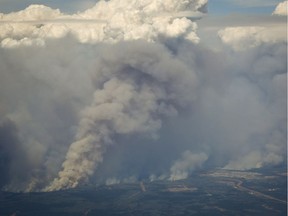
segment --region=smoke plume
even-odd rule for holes
[[[167,1],[149,0],[112,0],[100,1],[88,10],[71,15],[42,5],[32,5],[21,11],[0,15],[0,186],[4,189],[14,191],[49,191],[73,188],[86,183],[97,184],[111,184],[149,179],[167,179],[174,180],[186,178],[196,169],[222,167],[232,169],[246,169],[286,165],[286,146],[287,124],[286,107],[287,53],[286,24],[278,17],[273,16],[274,26],[259,22],[244,26],[225,26],[218,29],[218,41],[213,42],[218,49],[209,46],[197,34],[196,18],[207,11],[207,0],[171,0]]]
[[[101,58],[97,63],[97,73],[95,83],[96,86],[102,86],[102,89],[96,89],[92,103],[81,112],[81,118],[76,136],[76,141],[71,144],[63,164],[63,169],[59,174],[59,178],[54,180],[53,184],[47,190],[51,190],[74,187],[81,182],[86,182],[91,174],[92,175],[98,164],[102,162],[104,154],[108,146],[114,142],[112,137],[118,134],[123,134],[148,133],[153,136],[161,126],[161,117],[173,115],[177,114],[177,107],[186,105],[195,93],[197,86],[197,79],[195,73],[171,55],[168,50],[163,47],[156,44],[152,44],[142,41],[122,43],[113,46],[113,48],[106,47],[102,52]],[[188,99],[186,94],[190,94]]]
[[[195,154],[189,151],[185,151],[182,155],[182,158],[176,161],[172,166],[170,170],[171,174],[169,179],[174,181],[177,180],[186,179],[192,171],[193,171],[197,168],[201,167],[201,166],[208,158],[208,157],[205,153]]]

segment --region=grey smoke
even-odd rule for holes
[[[285,110],[286,74],[285,58],[286,54],[283,44],[275,44],[255,48],[228,56],[224,53],[214,53],[197,46],[188,44],[184,41],[178,44],[178,48],[173,50],[174,55],[163,45],[147,43],[143,41],[122,43],[117,45],[89,46],[76,44],[73,38],[68,38],[64,41],[50,41],[49,49],[25,47],[21,53],[18,49],[12,50],[2,50],[2,67],[1,94],[1,116],[13,120],[22,138],[19,144],[23,150],[20,158],[12,154],[11,160],[20,159],[19,166],[28,170],[25,177],[28,185],[10,184],[10,190],[28,190],[31,181],[35,182],[31,189],[36,189],[48,184],[57,174],[65,157],[66,151],[71,152],[68,148],[76,133],[76,140],[88,134],[88,141],[96,139],[92,136],[99,133],[94,123],[99,124],[105,145],[100,152],[106,152],[105,156],[97,155],[103,163],[95,174],[97,178],[92,175],[96,168],[94,163],[83,162],[89,172],[84,171],[83,176],[77,175],[76,182],[87,182],[90,176],[96,181],[106,181],[103,176],[124,179],[132,176],[169,175],[170,168],[182,152],[188,149],[192,152],[204,152],[210,157],[205,164],[223,167],[229,164],[230,168],[244,169],[285,162],[286,118]],[[59,46],[69,50],[71,56],[55,55],[54,49]],[[76,155],[75,160],[80,164],[77,158],[93,152],[93,148],[80,148],[79,152],[88,151]],[[18,171],[10,170],[9,179],[17,176]],[[29,58],[22,59],[25,52],[30,52]],[[75,170],[66,168],[65,175]],[[247,155],[246,163],[239,161]],[[75,186],[65,183],[64,187]],[[164,124],[161,119],[168,117]],[[77,56],[71,61],[67,61],[73,56]],[[35,155],[40,157],[33,162]],[[257,157],[248,156],[254,153]],[[263,69],[258,68],[265,63]],[[227,64],[223,59],[229,59]],[[77,71],[82,71],[80,77]],[[98,105],[103,110],[98,111]],[[249,161],[250,157],[256,160]],[[8,63],[13,61],[13,66]],[[181,79],[179,70],[183,76]]]
[[[95,77],[94,84],[96,87],[92,104],[83,110],[76,137],[76,140],[70,147],[63,165],[63,170],[59,174],[59,178],[54,180],[53,184],[46,190],[51,190],[74,187],[83,182],[87,182],[89,176],[93,174],[99,163],[103,162],[103,155],[107,149],[107,147],[113,143],[113,136],[120,134],[148,133],[154,136],[161,126],[161,116],[169,116],[177,115],[177,106],[184,106],[194,98],[193,96],[196,92],[198,82],[195,73],[188,68],[180,61],[174,58],[166,48],[157,44],[150,44],[144,41],[119,43],[110,47],[105,46],[103,50],[100,49],[101,55],[101,59],[97,61],[94,77]],[[100,90],[98,86],[102,87]]]
[[[182,155],[181,159],[177,160],[172,166],[170,170],[171,173],[169,179],[173,181],[178,180],[185,179],[196,169],[202,166],[202,165],[208,158],[208,157],[205,153],[193,154],[193,153],[189,151],[185,151]]]
[[[258,42],[253,47],[247,46],[241,50],[230,48],[237,42],[230,40],[231,44],[218,44],[222,51],[212,51],[188,37],[189,33],[195,33],[194,23],[187,20],[172,18],[184,25],[172,37],[169,31],[165,33],[153,30],[143,38],[124,41],[120,40],[112,43],[98,41],[92,44],[79,42],[78,36],[72,33],[59,38],[42,38],[41,34],[31,35],[23,30],[34,42],[40,40],[45,43],[24,43],[19,34],[11,34],[13,38],[4,38],[1,43],[7,39],[11,42],[17,41],[17,46],[1,46],[0,51],[0,177],[0,183],[5,189],[14,191],[55,190],[79,186],[84,183],[105,183],[109,184],[146,179],[169,179],[170,175],[179,174],[183,177],[188,177],[197,168],[224,167],[231,169],[247,169],[268,166],[286,165],[286,149],[287,119],[286,115],[287,69],[287,42],[264,37],[253,38]],[[110,30],[105,38],[118,38],[125,29]],[[195,1],[194,8],[201,1]],[[245,32],[250,32],[245,29],[236,29]],[[240,42],[245,43],[246,37]]]

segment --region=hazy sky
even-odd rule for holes
[[[208,5],[210,14],[227,14],[240,13],[244,14],[251,13],[256,13],[271,14],[275,8],[275,6],[282,0],[210,0]]]

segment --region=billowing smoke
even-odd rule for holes
[[[165,116],[169,116],[177,114],[177,107],[186,105],[189,100],[194,98],[191,94],[196,94],[197,80],[195,73],[187,68],[185,64],[174,58],[167,49],[156,44],[152,44],[141,41],[136,42],[120,43],[111,47],[105,46],[101,53],[101,58],[96,62],[95,86],[102,86],[102,88],[94,92],[94,98],[92,103],[82,111],[78,130],[76,136],[76,140],[70,147],[66,156],[66,160],[63,164],[63,170],[48,189],[51,190],[74,187],[82,182],[86,182],[89,176],[93,174],[98,164],[102,162],[104,153],[109,145],[113,143],[113,137],[117,134],[124,134],[147,133],[154,135],[161,126],[161,117]]]
[[[185,179],[196,169],[202,166],[202,165],[208,158],[208,157],[205,153],[195,154],[189,151],[185,151],[182,155],[182,158],[176,161],[172,166],[170,170],[171,173],[169,179],[175,181],[173,180],[178,180]]]
[[[27,76],[27,86],[31,82],[30,77],[36,79],[31,87],[31,97],[40,104],[33,105],[31,100],[24,102],[23,109],[10,114],[10,118],[22,129],[24,145],[36,147],[36,142],[42,147],[37,168],[45,174],[32,172],[27,190],[41,187],[41,177],[44,183],[56,175],[53,166],[59,169],[58,160],[64,160],[63,156],[54,162],[55,157],[67,149],[67,144],[75,132],[74,141],[69,148],[62,166],[63,170],[59,172],[58,176],[46,190],[53,190],[74,187],[81,183],[87,182],[102,161],[108,146],[116,142],[115,137],[120,135],[139,134],[144,134],[155,138],[157,132],[161,127],[161,118],[167,116],[176,116],[178,108],[184,107],[196,98],[198,82],[196,74],[181,61],[176,58],[169,49],[160,43],[154,43],[161,39],[164,43],[167,38],[185,38],[195,43],[199,40],[195,33],[196,24],[187,19],[175,16],[180,11],[205,11],[206,1],[171,1],[161,3],[157,1],[137,1],[133,2],[125,1],[111,1],[107,2],[101,1],[92,8],[80,14],[66,15],[57,10],[39,5],[32,5],[22,11],[1,16],[2,27],[1,34],[3,51],[17,56],[15,49],[32,52],[31,57],[25,60],[26,67],[23,76]],[[51,103],[57,114],[62,115],[63,110],[69,107],[67,114],[59,119],[53,118],[46,123],[46,118],[51,118],[54,112],[41,115],[47,103]],[[66,41],[60,46],[72,52],[67,55],[60,52],[56,57],[53,53],[57,46],[62,43],[61,37]],[[65,142],[56,139],[59,135],[55,128],[58,122],[61,126],[62,136],[68,138]],[[37,93],[33,92],[41,82],[48,87]],[[77,44],[78,41],[84,43],[98,43],[94,46]],[[28,121],[35,122],[27,127],[22,125]],[[6,70],[7,77],[12,76],[8,73],[13,67]],[[22,72],[16,71],[16,76],[22,76]],[[65,102],[60,101],[63,96],[68,98]],[[8,85],[3,92],[11,91]],[[85,56],[79,57],[85,48]],[[8,61],[4,61],[4,65],[8,67]],[[39,113],[32,113],[35,108]],[[3,104],[11,104],[4,100]],[[79,124],[75,123],[79,116]],[[47,124],[42,126],[41,120]],[[35,59],[38,64],[32,64]],[[67,83],[67,78],[72,81]],[[44,63],[44,59],[50,62]],[[53,137],[48,139],[49,134]]]
[[[148,0],[142,1],[112,0],[99,2],[93,7],[83,12],[71,15],[65,14],[59,10],[39,5],[32,5],[22,11],[0,15],[0,151],[0,186],[12,191],[57,190],[71,188],[86,183],[113,184],[148,179],[167,179],[174,180],[186,178],[196,169],[210,167],[223,167],[231,169],[245,169],[286,164],[286,140],[287,126],[286,108],[287,50],[286,32],[281,17],[277,17],[277,25],[230,26],[218,30],[219,39],[218,50],[213,51],[197,36],[197,26],[193,17],[206,12],[207,0],[174,0],[164,1]]]

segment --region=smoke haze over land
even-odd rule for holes
[[[278,7],[271,17],[273,29],[265,22],[249,26],[223,26],[217,30],[218,41],[210,47],[197,33],[197,15],[207,13],[207,0],[171,0],[163,2],[154,0],[112,0],[97,2],[95,6],[82,12],[69,14],[41,5],[32,5],[21,11],[0,15],[0,186],[10,191],[50,191],[71,188],[87,183],[110,184],[148,179],[165,179],[176,180],[186,178],[195,170],[210,167],[221,167],[229,169],[248,169],[287,164],[286,142],[287,124],[286,110],[287,52],[286,24],[280,17],[275,20],[274,16],[285,16]],[[199,26],[204,33],[212,29],[208,26]],[[188,18],[180,14],[190,14]]]

